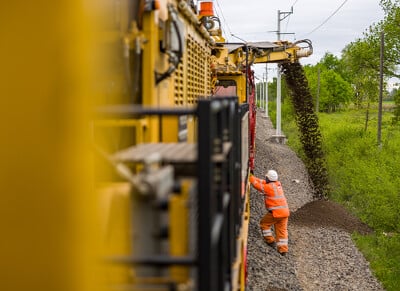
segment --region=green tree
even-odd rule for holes
[[[316,66],[311,66],[309,65],[304,68],[308,81],[311,94],[315,101],[317,97],[318,85],[318,69],[320,74],[319,97],[319,110],[326,112],[335,112],[340,108],[346,106],[351,100],[353,93],[351,85],[347,81],[343,79],[341,75],[335,71],[339,66],[339,60],[331,54],[326,54],[327,57],[322,59]]]
[[[314,66],[310,65],[305,65],[304,67],[304,71],[307,78],[310,91],[311,94],[314,100],[314,104],[315,104],[316,96],[317,96],[318,76],[318,64]]]
[[[349,83],[344,80],[341,75],[336,72],[332,70],[325,70],[321,72],[320,80],[321,84],[320,87],[324,89],[320,91],[320,100],[319,102],[321,110],[327,112],[334,112],[338,110],[340,106],[344,106],[348,104],[352,97],[352,89]]]
[[[400,0],[381,0],[380,4],[385,14],[384,20],[372,26],[367,36],[371,42],[379,43],[380,37],[380,33],[383,31],[385,35],[385,74],[390,77],[395,77],[400,78],[400,74],[396,71],[396,66],[400,65]]]
[[[379,91],[379,78],[380,56],[380,50],[379,46],[376,42],[371,43],[367,40],[363,39],[359,39],[346,46],[342,53],[342,62],[345,64],[344,69],[344,76],[352,85],[354,89],[353,102],[358,109],[366,108],[365,117],[365,127],[364,125],[365,132],[368,128],[371,103],[378,101]]]
[[[400,0],[381,0],[380,4],[383,9],[385,15],[383,20],[380,21],[371,25],[367,32],[364,33],[364,40],[367,44],[374,52],[379,60],[379,51],[381,39],[381,33],[383,32],[385,37],[384,66],[384,73],[386,77],[395,77],[400,78],[400,74],[398,73],[397,66],[400,65]]]
[[[332,70],[340,74],[341,74],[341,67],[342,69],[341,61],[340,59],[331,53],[330,52],[326,52],[322,59],[320,60],[319,64],[325,68],[329,70]]]
[[[353,101],[357,108],[361,108],[364,103],[368,104],[372,101],[376,101],[378,96],[379,82],[379,47],[372,45],[365,40],[359,39],[346,46],[342,53],[342,61],[345,65],[343,70],[343,74],[347,81],[352,84],[354,91]]]

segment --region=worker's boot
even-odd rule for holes
[[[265,242],[270,246],[274,248],[276,247],[275,239],[273,235],[273,233],[271,229],[261,229],[262,234]]]
[[[263,236],[264,240],[267,244],[269,246],[273,248],[276,248],[276,244],[275,240],[273,236],[264,236],[264,238]]]
[[[285,256],[287,255],[288,251],[288,247],[286,244],[282,245],[282,244],[279,240],[278,242],[277,246],[278,244],[277,250],[280,255]]]
[[[271,243],[268,243],[267,241],[267,245],[275,249],[276,247],[276,242],[275,241]]]

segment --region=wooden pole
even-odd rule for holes
[[[320,69],[318,66],[318,72],[317,87],[316,102],[316,113],[320,112],[319,111],[319,102],[320,86]]]
[[[381,146],[381,137],[382,117],[382,110],[383,90],[383,69],[384,49],[384,33],[382,30],[381,34],[380,53],[380,85],[379,98],[378,117],[378,121],[377,140],[378,146]]]

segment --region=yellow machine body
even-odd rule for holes
[[[117,12],[117,20],[105,34],[104,40],[112,55],[103,76],[107,90],[99,93],[99,106],[131,106],[132,112],[139,106],[148,110],[167,109],[196,110],[199,100],[214,98],[236,97],[239,104],[246,104],[249,100],[249,77],[246,69],[255,63],[296,61],[303,50],[295,44],[280,42],[266,44],[226,44],[216,17],[210,14],[211,1],[205,4],[208,10],[199,12],[192,1],[176,0],[150,1],[110,1],[108,8]],[[116,109],[113,117],[99,118],[94,122],[94,140],[106,161],[99,162],[100,169],[108,169],[98,182],[99,196],[103,202],[104,230],[106,237],[106,253],[108,257],[137,256],[152,249],[171,257],[184,257],[193,253],[193,244],[202,240],[192,233],[196,223],[193,219],[193,197],[197,187],[197,180],[189,177],[178,178],[181,187],[167,196],[166,203],[167,212],[152,208],[141,193],[146,182],[137,182],[151,172],[158,173],[164,170],[165,163],[154,158],[151,148],[168,144],[173,145],[193,144],[195,148],[198,140],[198,118],[194,115],[131,114],[127,118],[124,112]],[[133,291],[143,286],[160,288],[169,284],[175,284],[179,290],[196,290],[196,281],[193,276],[194,268],[183,265],[172,265],[164,270],[154,271],[128,263],[110,264],[109,284],[113,286],[134,286]],[[246,165],[241,171],[241,221],[236,238],[236,248],[231,273],[231,290],[245,290],[246,270],[247,237],[249,218],[249,188]],[[245,114],[241,119],[242,143],[241,164],[248,165],[249,115]],[[146,233],[153,224],[167,233],[166,237],[157,239],[160,234]],[[148,154],[138,158],[142,150],[141,144],[148,149]],[[160,221],[166,222],[165,226],[160,225]],[[137,14],[128,13],[129,9]],[[198,160],[202,158],[198,152]]]
[[[232,213],[240,215],[227,244],[232,263],[226,271],[230,278],[212,278],[228,284],[230,290],[245,290],[247,241],[249,217],[248,151],[249,143],[249,113],[243,111],[237,126],[241,139],[235,144],[228,140],[229,119],[234,111],[229,107],[246,105],[248,101],[248,77],[246,70],[252,63],[294,61],[302,50],[294,44],[278,43],[271,47],[248,46],[241,44],[234,48],[226,43],[220,28],[213,25],[218,19],[208,13],[200,16],[194,1],[178,0],[105,0],[98,3],[60,0],[55,3],[39,2],[19,4],[10,1],[2,11],[4,44],[0,48],[6,70],[1,87],[3,97],[2,146],[4,183],[0,215],[3,228],[1,282],[5,290],[76,291],[85,290],[170,290],[171,286],[179,290],[197,290],[200,283],[196,278],[201,271],[214,267],[201,265],[196,253],[205,239],[197,234],[199,211],[201,181],[206,175],[210,182],[210,198],[219,197],[209,205],[217,214],[210,227],[215,233],[231,221],[221,221],[220,215],[234,198],[238,201]],[[199,103],[210,100],[210,115],[218,122],[209,124],[209,134],[216,137],[208,148],[199,143],[202,128],[200,122],[207,123],[200,111]],[[227,178],[237,181],[238,189],[218,188]],[[213,164],[212,175],[198,167],[205,159]],[[234,164],[226,162],[239,145],[243,148]],[[234,190],[238,191],[237,196],[223,194]],[[225,250],[218,250],[218,257],[226,256]],[[211,231],[208,240],[217,243]]]

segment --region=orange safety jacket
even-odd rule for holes
[[[272,213],[273,217],[279,218],[288,217],[290,214],[286,198],[284,195],[282,187],[280,181],[270,182],[266,182],[265,180],[257,178],[250,174],[250,181],[254,188],[263,193],[265,200],[265,205],[267,210]]]

